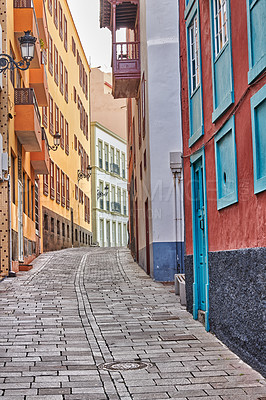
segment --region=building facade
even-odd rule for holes
[[[92,242],[90,207],[90,185],[88,177],[90,146],[89,91],[89,77],[90,69],[85,56],[66,0],[59,1],[45,0],[15,0],[0,3],[1,18],[0,37],[1,52],[9,55],[17,61],[21,60],[19,38],[24,35],[24,31],[29,31],[36,39],[34,57],[28,70],[12,69],[0,74],[1,96],[0,175],[0,211],[1,233],[0,241],[1,275],[4,277],[24,268],[42,251],[54,250],[72,246],[87,245]],[[54,142],[56,133],[60,134],[60,147],[55,151]]]
[[[115,98],[128,98],[128,134],[129,200],[130,217],[129,230],[129,240],[132,253],[140,265],[155,279],[161,281],[173,281],[175,273],[183,271],[183,195],[181,152],[182,148],[180,89],[178,11],[178,5],[176,1],[165,0],[156,5],[151,1],[117,1],[101,0],[101,27],[107,27],[112,31],[113,45],[112,65],[113,69],[113,94]],[[116,32],[121,28],[125,28],[127,32],[125,42],[118,42]],[[158,20],[160,24],[153,24]]]
[[[126,100],[122,99],[114,99],[112,95],[112,74],[103,72],[98,67],[91,70],[91,113],[92,117],[91,130],[92,168],[92,219],[93,241],[103,247],[127,246],[128,240],[128,207],[127,184],[127,155],[126,132]]]
[[[92,219],[93,241],[101,247],[114,247],[127,246],[128,201],[127,192],[127,182],[126,153],[127,149],[126,142],[117,135],[102,126],[98,123],[93,122],[91,131],[92,139],[92,147],[94,150],[92,153]]]
[[[39,209],[36,205],[39,201],[39,179],[42,174],[47,174],[49,169],[49,159],[47,138],[42,126],[40,111],[40,106],[48,106],[48,88],[45,67],[42,63],[42,51],[48,44],[48,38],[46,18],[44,4],[42,0],[26,1],[15,0],[1,3],[0,7],[1,19],[0,36],[1,52],[9,55],[17,61],[21,60],[20,48],[18,39],[24,35],[24,31],[29,31],[36,39],[34,57],[30,64],[30,68],[24,71],[18,68],[8,70],[4,73],[0,71],[1,91],[1,112],[0,157],[2,161],[0,167],[0,202],[1,242],[0,246],[1,260],[1,276],[7,276],[19,270],[19,264],[28,264],[40,251]]]
[[[42,243],[42,251],[57,250],[73,246],[88,246],[92,241],[91,216],[91,185],[88,177],[89,173],[88,167],[90,163],[90,115],[89,104],[90,100],[89,79],[90,69],[66,0],[46,0],[46,7],[48,34],[48,45],[44,59],[47,69],[49,93],[48,106],[42,108],[42,123],[46,130],[49,142],[52,146],[53,136],[57,133],[61,134],[60,145],[55,151],[50,150],[50,163],[49,174],[40,179],[41,187],[40,199]]]
[[[265,0],[251,1],[210,0],[206,1],[180,1],[180,31],[181,57],[184,164],[186,237],[185,262],[187,298],[188,308],[195,318],[203,319],[207,330],[211,330],[245,360],[257,368],[263,368],[261,357],[263,350],[263,327],[262,314],[263,272],[266,256],[266,136],[265,132],[266,116],[266,51],[263,25],[266,15]]]

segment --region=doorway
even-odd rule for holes
[[[145,222],[146,240],[146,271],[149,276],[150,274],[150,253],[149,244],[150,246],[149,237],[149,215],[148,202],[148,198],[145,203]]]
[[[18,182],[18,260],[23,262],[24,261],[23,254],[23,186],[21,182],[19,180]]]

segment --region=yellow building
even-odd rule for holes
[[[90,69],[81,44],[66,0],[14,0],[0,3],[1,22],[0,33],[1,52],[10,55],[17,61],[21,60],[19,37],[23,36],[25,31],[29,31],[37,39],[35,45],[35,55],[28,70],[22,71],[18,68],[0,74],[0,120],[1,124],[0,145],[0,278],[24,268],[22,264],[27,264],[42,251],[52,250],[73,246],[86,245],[91,243],[90,206],[90,185],[88,177],[90,145],[89,96],[89,77]],[[61,135],[59,147],[54,151],[54,136],[56,132]]]
[[[41,177],[41,193],[40,202],[41,214],[42,250],[46,251],[75,246],[89,245],[91,241],[90,194],[90,184],[88,174],[90,147],[89,94],[89,79],[90,69],[79,38],[66,0],[46,0],[46,6],[48,29],[48,46],[46,54],[49,94],[49,106],[42,109],[42,122],[47,131],[48,140],[52,146],[53,136],[58,132],[61,136],[60,145],[56,151],[50,150],[50,176]]]

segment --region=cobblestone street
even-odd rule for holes
[[[0,396],[8,399],[21,400],[45,399],[49,400],[118,399],[124,400],[169,399],[249,400],[266,399],[265,381],[260,374],[250,368],[213,336],[181,306],[173,291],[173,287],[152,281],[132,259],[127,249],[70,249],[41,255],[34,263],[32,271],[20,273],[17,278],[4,280],[0,284],[1,307],[0,320]],[[112,362],[128,362],[122,365],[112,363],[110,371],[103,364]],[[141,369],[126,370],[127,366]]]

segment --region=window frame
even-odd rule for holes
[[[258,179],[258,171],[259,167],[258,156],[258,148],[256,138],[256,131],[257,125],[255,115],[255,109],[261,104],[265,101],[266,103],[266,84],[252,96],[250,100],[251,112],[252,134],[253,159],[253,163],[254,185],[254,194],[257,194],[266,190],[266,175],[265,175]]]

